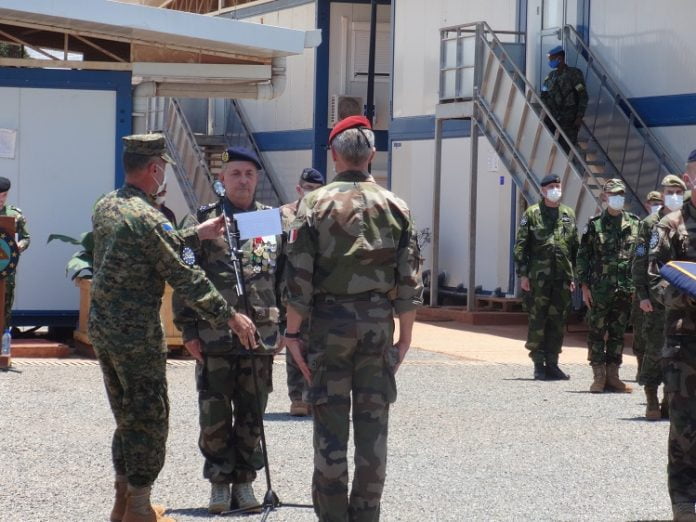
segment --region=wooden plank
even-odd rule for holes
[[[58,60],[53,61],[36,59],[0,58],[0,66],[22,67],[35,68],[56,68],[92,70],[130,71],[132,68],[132,63],[120,63],[114,62],[92,61]]]

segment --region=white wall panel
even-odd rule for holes
[[[476,282],[488,291],[500,286],[507,292],[509,271],[510,247],[510,201],[511,179],[501,165],[496,172],[494,163],[487,160],[495,154],[486,140],[479,140],[479,159]],[[470,142],[469,138],[443,140],[440,248],[440,270],[449,273],[448,284],[466,283],[468,279],[468,260],[469,172]],[[432,209],[434,141],[411,141],[403,142],[392,150],[392,190],[406,201],[411,209],[418,229],[432,227]],[[430,245],[423,250],[426,268],[430,267]],[[500,185],[501,175],[504,184]]]
[[[434,114],[437,97],[439,65],[439,30],[443,27],[480,21],[486,21],[495,30],[515,30],[517,2],[513,0],[489,0],[484,2],[473,0],[432,0],[430,1],[397,1],[395,18],[394,97],[393,95],[394,117],[415,116]]]
[[[696,11],[696,4],[690,0],[613,0],[601,2],[591,2],[590,43],[609,70],[616,78],[629,97],[691,93],[696,90],[696,33],[693,29],[694,15]]]
[[[301,173],[304,168],[311,166],[312,158],[312,154],[310,150],[304,150],[300,151],[277,151],[264,153],[264,158],[269,161],[273,171],[280,181],[280,185],[279,190],[283,190],[281,196],[284,201],[293,201],[297,196],[295,190],[297,184]]]
[[[306,49],[302,55],[287,57],[287,83],[284,93],[276,99],[268,101],[242,100],[242,104],[249,116],[254,132],[313,128],[315,49]],[[315,28],[315,4],[306,4],[296,7],[273,12],[245,19],[247,21],[282,27],[307,30]]]
[[[650,129],[666,147],[669,152],[681,168],[688,157],[689,153],[696,148],[696,126],[672,126],[670,127],[654,127]]]
[[[10,88],[2,87],[0,90],[0,128],[18,131],[17,133],[15,147],[15,159],[0,158],[0,176],[7,177],[15,188],[18,184],[19,162],[16,152],[20,145],[24,134],[19,132],[20,120],[20,94],[21,90],[18,88]],[[13,196],[18,192],[15,189]]]

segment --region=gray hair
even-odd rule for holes
[[[353,128],[342,132],[335,137],[332,142],[331,147],[346,163],[352,166],[357,166],[366,162],[369,158],[375,143],[375,139],[373,131],[365,128],[359,129]]]

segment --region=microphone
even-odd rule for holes
[[[218,180],[216,180],[213,184],[213,190],[217,196],[222,197],[226,196],[225,195],[225,188],[222,182]]]

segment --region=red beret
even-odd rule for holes
[[[345,118],[334,125],[330,133],[328,143],[330,145],[336,136],[346,130],[359,127],[366,128],[371,130],[371,126],[369,121],[366,117],[358,115],[354,115]]]

